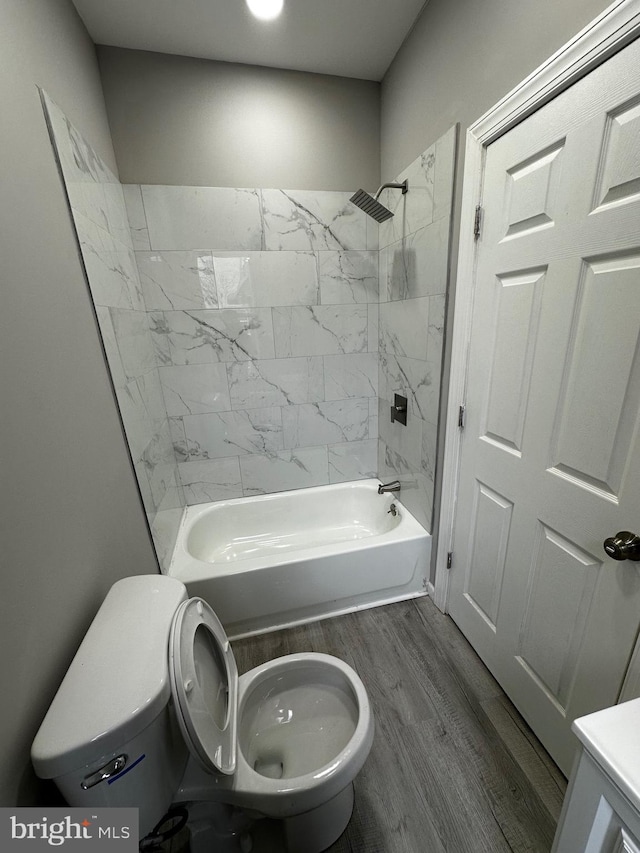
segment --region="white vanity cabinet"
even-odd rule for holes
[[[551,853],[640,853],[640,698],[576,720],[572,727],[582,746],[571,777]]]

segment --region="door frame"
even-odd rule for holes
[[[467,129],[461,212],[461,226],[454,306],[448,400],[445,424],[441,506],[437,543],[434,584],[428,588],[435,605],[443,612],[448,612],[450,579],[448,565],[449,554],[453,552],[453,538],[460,466],[462,432],[458,425],[461,407],[466,397],[468,359],[473,303],[475,291],[476,241],[473,236],[476,207],[481,200],[484,163],[487,146],[599,65],[640,36],[640,0],[617,0]],[[625,685],[640,684],[640,644],[631,662],[636,674],[628,673]]]

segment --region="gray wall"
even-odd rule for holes
[[[459,123],[458,151],[456,161],[456,183],[452,221],[452,250],[442,386],[443,402],[440,408],[440,436],[443,432],[448,386],[453,295],[457,266],[465,140],[467,128],[605,9],[610,5],[609,0],[449,0],[430,0],[410,35],[395,58],[382,83],[381,104],[381,177],[387,181],[453,124]],[[438,447],[438,464],[434,505],[434,532],[438,528],[443,444],[440,440]]]
[[[111,168],[115,167],[93,47],[68,0],[2,0],[0,7],[0,100],[4,115],[0,127],[0,240],[2,303],[0,315],[2,414],[1,498],[2,584],[0,623],[2,706],[0,725],[0,805],[29,804],[36,796],[28,758],[31,739],[74,651],[108,587],[118,576],[157,570],[111,390],[70,221],[44,123],[36,85],[46,89]],[[379,184],[379,84],[103,48],[99,57],[123,182],[258,186],[342,190]],[[382,174],[393,176],[456,121],[463,129],[604,8],[609,0],[483,0],[432,0],[386,77],[382,89]]]
[[[376,189],[379,183],[380,83],[99,46],[98,55],[109,119],[122,183],[330,190]]]
[[[2,0],[0,7],[0,101],[3,119],[0,123],[0,279],[1,283],[0,338],[3,354],[0,365],[2,443],[0,507],[2,554],[2,590],[0,612],[0,682],[2,689],[0,732],[0,805],[30,804],[38,796],[29,761],[30,743],[61,678],[108,587],[120,576],[157,570],[114,402],[63,191],[52,153],[36,84],[46,89],[84,131],[106,162],[115,167],[93,45],[68,0]]]
[[[387,180],[456,123],[460,122],[462,146],[467,128],[610,4],[609,0],[457,0],[430,0],[417,24],[394,60],[382,83],[381,163],[383,179]]]

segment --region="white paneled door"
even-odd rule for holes
[[[574,717],[616,703],[640,624],[640,562],[616,562],[605,554],[602,541],[621,530],[640,531],[640,41],[636,41],[487,147],[482,193],[483,223],[478,248],[468,378],[466,421],[462,450],[449,610],[561,768],[568,774],[575,747],[569,728]]]

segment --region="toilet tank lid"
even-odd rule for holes
[[[162,575],[141,575],[120,580],[111,588],[83,640],[54,698],[32,745],[31,756],[35,771],[42,778],[57,778],[86,765],[117,749],[148,726],[162,711],[171,696],[168,669],[168,641],[172,618],[179,604],[188,598],[185,586],[178,580]]]

